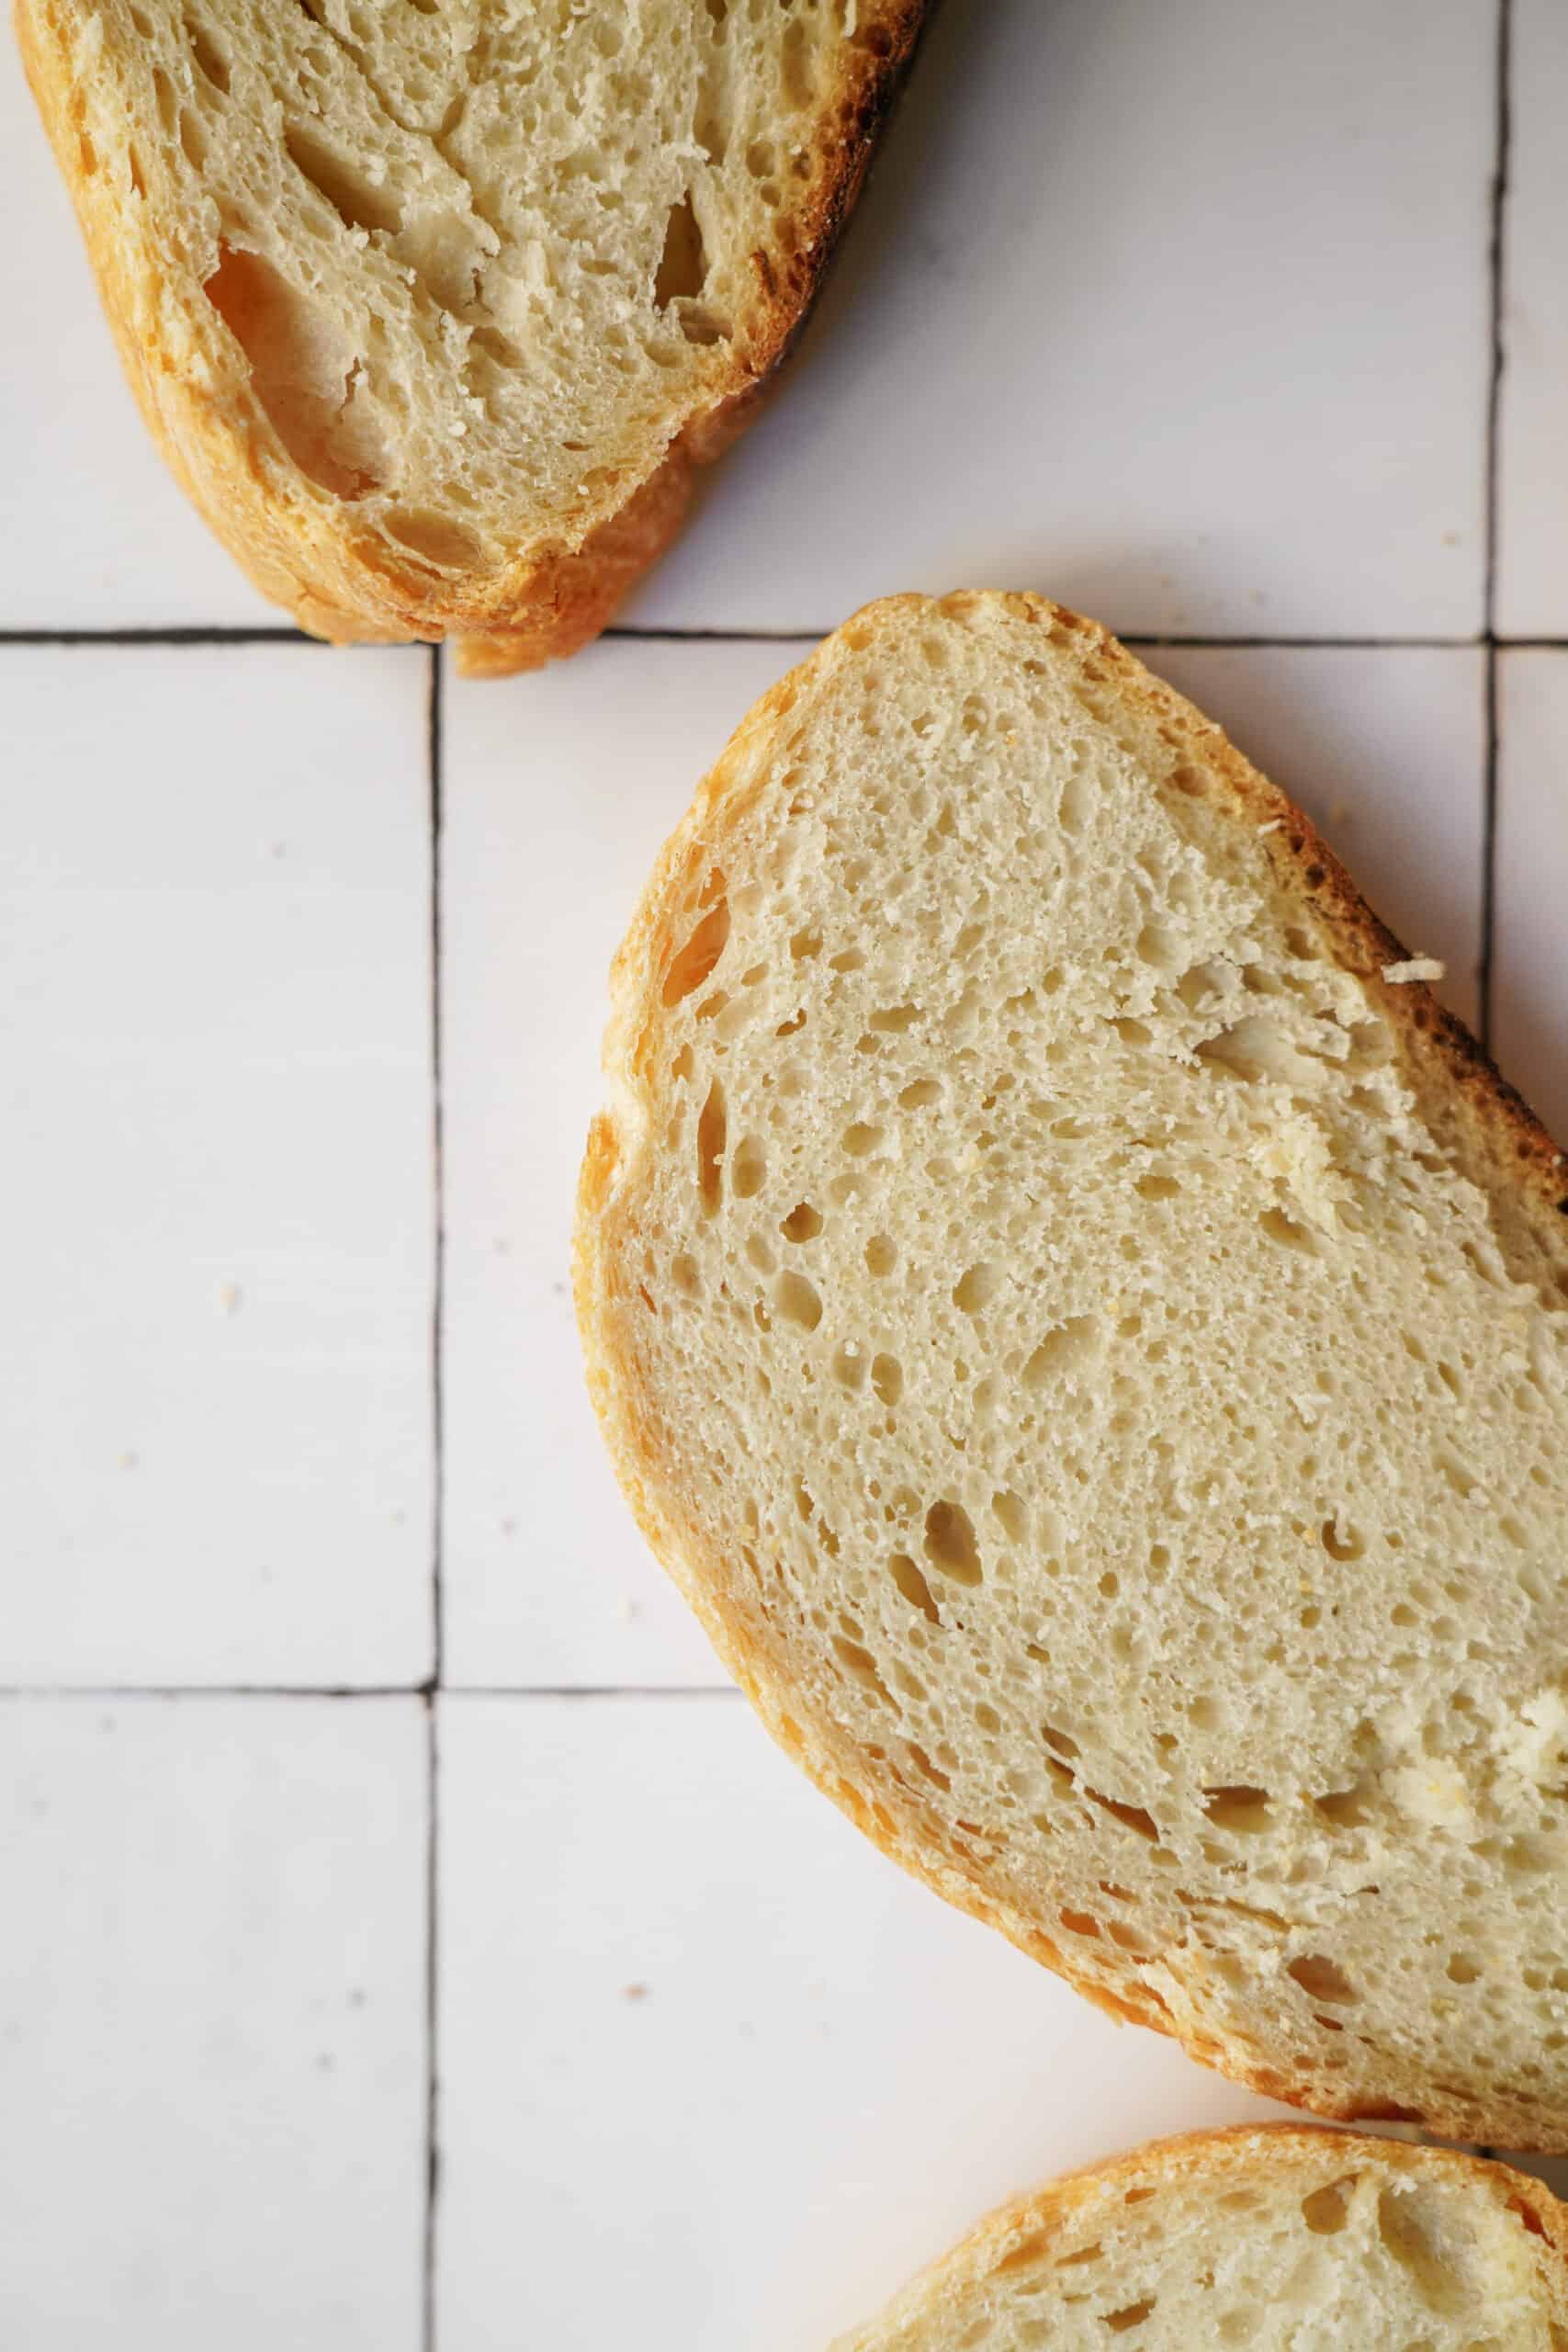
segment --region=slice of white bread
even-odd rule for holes
[[[1422,983],[1307,823],[1204,719],[1093,625],[1033,597],[965,595],[872,605],[758,703],[659,863],[615,966],[606,1059],[612,1105],[592,1129],[581,1193],[576,1288],[591,1385],[619,1474],[647,1533],[777,1736],[877,1843],[1117,2013],[1176,2033],[1193,2053],[1273,2095],[1342,2118],[1408,2116],[1458,2139],[1568,2146],[1568,1173],[1561,1155]]]
[[[335,639],[458,638],[465,669],[529,668],[589,640],[678,528],[694,473],[743,423],[806,314],[913,49],[925,0],[17,0],[17,32],[42,116],[75,201],[125,368],[156,439],[204,514],[262,589],[314,632]]]
[[[872,2326],[840,2340],[834,2352],[1201,2352],[1201,2347],[1248,2346],[1251,2352],[1568,2352],[1568,2211],[1533,2177],[1471,2156],[1318,2128],[1280,2126],[1198,2133],[1156,2143],[1059,2181],[995,2214],[904,2292]]]

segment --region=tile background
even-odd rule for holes
[[[641,1548],[602,1462],[581,1393],[564,1283],[571,1183],[595,1084],[605,964],[650,856],[735,719],[814,633],[892,586],[1042,585],[1130,634],[1306,805],[1548,1117],[1568,1124],[1568,30],[1554,0],[1330,0],[1305,13],[1214,0],[1001,0],[943,11],[800,362],[612,639],[547,676],[463,688],[431,651],[319,652],[257,600],[172,489],[132,413],[11,47],[0,42],[0,148],[25,235],[5,241],[0,682],[9,719],[0,922],[8,1351],[0,1377],[0,1878],[1,2343],[84,2352],[273,2345],[469,2352],[637,2341],[694,2352],[822,2344],[1011,2186],[1156,2131],[1259,2110],[1169,2047],[1111,2025],[871,1855],[772,1751]]]

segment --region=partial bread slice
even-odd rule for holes
[[[841,2340],[835,2352],[1200,2352],[1200,2347],[1246,2346],[1253,2352],[1562,2352],[1568,2344],[1568,2211],[1533,2177],[1471,2156],[1311,2127],[1280,2126],[1198,2133],[1146,2146],[1109,2164],[1068,2177],[995,2214],[903,2293],[872,2326]]]
[[[177,476],[258,586],[318,634],[343,640],[457,637],[468,671],[524,669],[586,643],[678,528],[695,469],[740,428],[806,315],[913,50],[925,0],[16,0],[18,35],[41,113],[76,204],[131,388]]]
[[[1568,2146],[1568,1182],[1562,1156],[1422,983],[1307,823],[1194,711],[1094,626],[1034,598],[987,595],[874,605],[757,705],[660,859],[615,967],[606,1057],[612,1107],[592,1130],[581,1194],[577,1288],[592,1387],[622,1480],[649,1537],[780,1740],[879,1844],[1111,2009],[1177,2034],[1192,2052],[1275,2096],[1342,2118],[1405,2114],[1457,2138]]]

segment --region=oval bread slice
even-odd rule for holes
[[[529,667],[584,644],[678,529],[696,469],[742,426],[804,319],[910,58],[925,0],[15,0],[18,36],[40,111],[77,209],[129,380],[173,469],[259,588],[317,634],[338,639],[458,639],[461,667],[491,673]]]
[[[1034,597],[969,595],[871,606],[756,706],[659,863],[615,969],[606,1061],[612,1105],[592,1131],[581,1193],[577,1297],[592,1387],[621,1478],[649,1535],[778,1738],[881,1846],[1104,2004],[1269,2094],[1339,2118],[1406,2116],[1457,2138],[1557,2149],[1568,2144],[1568,1190],[1562,1156],[1423,984],[1306,821],[1203,718],[1093,625]]]
[[[1568,2343],[1568,2211],[1535,2179],[1495,2163],[1362,2135],[1287,2126],[1199,2133],[1144,2147],[1116,2161],[1067,2177],[994,2215],[902,2294],[874,2324],[839,2343],[842,2352],[1198,2352],[1198,2347],[1247,2346],[1250,2352],[1561,2352]]]

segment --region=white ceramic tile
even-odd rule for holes
[[[0,2343],[23,2352],[414,2352],[419,2344],[424,2137],[425,1733],[415,1701],[12,1700],[0,1706],[0,1860],[6,1922],[0,1959]]]
[[[1493,994],[1493,1044],[1500,1069],[1529,1100],[1558,1139],[1568,1143],[1568,652],[1522,650],[1500,657],[1499,755]]]
[[[1142,658],[1222,724],[1246,754],[1304,809],[1345,863],[1369,901],[1414,953],[1436,955],[1448,967],[1439,996],[1473,1028],[1478,1020],[1477,970],[1482,926],[1485,750],[1484,661],[1479,648],[1144,649]]]
[[[0,1100],[7,1206],[0,1260],[7,1324],[0,1385],[0,1489],[6,1495],[0,1681],[378,1683],[419,1679],[429,1660],[432,1224],[428,820],[424,746],[425,656],[257,647],[0,650],[7,722],[6,853],[0,864]]]
[[[1558,0],[1512,0],[1512,130],[1505,246],[1504,370],[1501,386],[1500,493],[1497,626],[1505,636],[1568,635],[1568,471],[1562,461],[1568,356],[1568,14]]]
[[[182,625],[287,625],[287,617],[262,600],[197,516],[157,456],[121,374],[70,202],[51,155],[8,27],[0,41],[0,151],[6,158],[7,210],[16,231],[0,244],[0,315],[5,321],[5,363],[0,368],[0,446],[8,455],[0,475],[0,537],[7,555],[0,572],[0,628],[67,629]]]
[[[551,2352],[592,2352],[631,2341],[658,2352],[807,2352],[869,2312],[992,2202],[1057,2170],[1159,2132],[1280,2111],[1195,2067],[1168,2041],[1111,2021],[984,1928],[958,1915],[886,1860],[794,1771],[738,1699],[716,1696],[444,1702],[441,1718],[442,2180],[437,2282],[441,2352],[484,2352],[516,2342],[519,2312]]]
[[[607,1011],[607,970],[659,847],[750,702],[807,650],[803,646],[606,641],[556,672],[446,696],[443,913],[446,1676],[458,1684],[707,1683],[724,1679],[703,1637],[645,1549],[614,1483],[587,1401],[570,1298],[570,1227],[588,1121],[602,1103],[599,1047]]]
[[[1327,0],[1309,9],[1207,0],[1160,8],[1133,0],[997,0],[942,12],[801,359],[770,412],[721,469],[699,519],[631,611],[637,623],[824,627],[887,590],[999,584],[1043,588],[1125,630],[1227,634],[1470,634],[1481,622],[1495,10],[1492,0]]]

